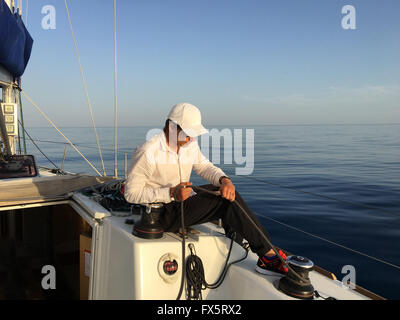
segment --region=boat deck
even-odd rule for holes
[[[219,288],[211,290],[207,289],[203,294],[203,299],[211,300],[296,300],[276,289],[281,275],[269,276],[260,274],[254,270],[258,259],[256,254],[250,252],[245,260],[231,266],[222,284]],[[190,243],[194,244],[197,254],[203,261],[207,283],[211,283],[217,280],[224,265],[230,242],[225,236],[223,229],[212,223],[193,226],[195,233],[190,235],[186,240],[186,246]],[[134,246],[144,246],[143,250],[155,252],[160,256],[167,252],[172,252],[176,257],[181,257],[181,237],[174,233],[165,233],[161,239],[151,240],[142,239],[132,235],[132,225],[126,224],[126,217],[111,216],[106,219],[112,230],[116,230]],[[312,284],[322,297],[333,297],[337,299],[352,300],[363,300],[369,298],[353,290],[349,289],[337,280],[333,280],[316,271],[311,271],[310,276]],[[246,254],[244,250],[239,244],[234,243],[230,261],[238,260]],[[170,286],[169,291],[177,294],[179,288],[177,280],[176,286]],[[175,294],[170,294],[159,298],[163,299],[175,299]],[[190,254],[189,249],[186,249],[186,256]],[[122,211],[114,214],[123,215]],[[133,216],[136,221],[140,216]]]
[[[94,197],[72,190],[93,183],[100,183],[97,177],[71,175],[59,176],[45,172],[41,176],[33,178],[5,180],[0,181],[0,189],[14,196],[11,202],[4,193],[0,209],[6,222],[1,228],[15,224],[14,235],[8,231],[1,231],[0,236],[16,244],[14,237],[19,237],[29,244],[28,237],[38,238],[39,234],[35,236],[34,232],[42,232],[41,227],[49,235],[48,239],[59,237],[60,246],[43,239],[42,249],[53,252],[53,257],[69,255],[75,271],[65,271],[66,275],[75,277],[79,269],[79,235],[81,231],[81,219],[90,226],[91,247],[90,284],[88,290],[88,299],[176,299],[180,286],[181,267],[172,278],[166,278],[159,266],[166,256],[177,261],[179,267],[182,257],[182,239],[178,234],[166,232],[161,239],[150,240],[139,238],[132,234],[133,225],[126,222],[127,218],[137,221],[140,217],[126,212],[111,212],[99,204]],[[216,289],[207,289],[202,292],[203,300],[294,300],[276,288],[281,275],[268,276],[257,273],[255,268],[258,257],[250,251],[246,259],[238,263],[231,265],[222,284]],[[224,229],[212,223],[193,226],[186,240],[186,258],[190,255],[189,244],[194,245],[196,255],[201,258],[204,266],[206,282],[213,283],[218,279],[224,266],[231,242],[224,234]],[[360,292],[349,289],[340,282],[329,277],[329,272],[323,272],[317,267],[309,274],[312,284],[322,297],[333,297],[337,299],[353,300],[381,298],[365,290]],[[245,255],[245,249],[234,241],[230,261],[237,261]],[[43,222],[35,221],[33,213],[40,212]],[[61,196],[62,201],[54,201],[54,197]],[[5,267],[0,265],[0,275]],[[79,289],[79,279],[75,287]],[[28,198],[23,192],[29,192]],[[7,248],[7,241],[2,242]]]

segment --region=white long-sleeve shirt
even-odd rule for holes
[[[135,149],[130,164],[128,176],[126,180],[124,196],[126,200],[131,203],[140,204],[159,202],[168,203],[174,200],[170,197],[170,188],[175,186],[182,182],[189,182],[192,169],[200,176],[215,186],[220,186],[219,179],[223,176],[227,176],[224,172],[209,161],[202,153],[196,139],[192,139],[179,149],[179,153],[177,153],[170,148],[167,143],[165,133],[163,131],[139,147]]]

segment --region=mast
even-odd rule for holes
[[[7,155],[11,155],[16,154],[16,142],[18,138],[18,106],[16,102],[17,101],[15,84],[12,76],[10,73],[0,66],[0,85],[2,93],[1,97],[0,120],[0,137],[3,144],[4,153]]]
[[[13,75],[0,65],[0,81],[1,93],[0,100],[1,98],[0,113],[0,136],[3,146],[3,153],[6,155],[12,155],[16,154],[16,148],[18,136],[18,105],[16,102],[20,100],[17,97],[17,89],[18,85],[14,80]],[[23,13],[19,6],[16,7],[14,0],[4,0],[9,7],[12,13],[16,12],[20,15]]]
[[[14,124],[16,119],[15,116],[16,105],[10,103],[12,100],[12,87],[5,84],[7,83],[3,83],[2,88],[2,101],[0,111],[0,136],[2,141],[2,145],[5,155],[11,155],[16,153],[14,140],[15,128]]]

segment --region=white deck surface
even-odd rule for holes
[[[124,239],[125,245],[119,247],[129,251],[129,260],[141,256],[143,260],[139,263],[140,273],[139,277],[143,286],[149,285],[149,290],[144,289],[136,293],[132,291],[129,293],[140,299],[175,299],[179,290],[180,278],[173,284],[166,284],[158,275],[156,266],[160,257],[168,251],[181,259],[181,241],[178,235],[171,233],[164,233],[163,239],[149,240],[139,238],[131,234],[132,226],[125,223],[126,217],[116,217],[112,216],[105,219],[105,225],[109,225],[108,229],[111,233],[115,232],[119,234],[118,241]],[[218,289],[208,290],[203,291],[203,299],[208,300],[296,300],[276,289],[281,275],[268,276],[257,273],[255,268],[258,257],[250,251],[248,257],[243,261],[231,266],[222,285]],[[208,283],[212,283],[217,280],[224,264],[231,240],[222,235],[224,230],[213,224],[209,223],[192,227],[201,233],[197,236],[186,238],[186,245],[193,243],[196,249],[196,254],[202,259],[205,271],[205,276]],[[337,299],[352,300],[369,299],[364,296],[343,286],[341,282],[332,280],[312,270],[310,277],[313,287],[324,297],[333,297]],[[244,256],[244,249],[234,242],[230,261],[236,260]],[[108,270],[116,269],[122,273],[121,267],[115,267],[117,259],[113,259],[110,263]],[[130,254],[139,250],[140,255]],[[111,240],[111,246],[118,245]],[[120,253],[119,254],[120,259],[125,260]],[[120,289],[125,283],[119,283]],[[186,256],[190,254],[187,247]],[[117,296],[107,298],[122,298]],[[130,265],[134,269],[135,263]],[[113,282],[119,280],[112,278]],[[139,216],[134,216],[136,220]]]

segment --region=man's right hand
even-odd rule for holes
[[[189,197],[192,192],[192,188],[191,188],[187,186],[191,186],[193,184],[190,182],[183,182],[175,186],[170,188],[170,196],[175,198],[176,201],[180,201],[180,202],[184,201]],[[176,194],[175,196],[175,191],[179,186],[183,186],[177,190]]]

